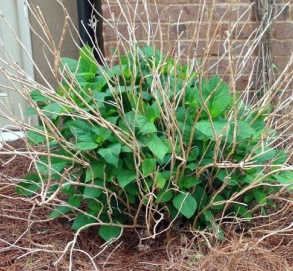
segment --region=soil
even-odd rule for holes
[[[71,222],[66,218],[52,220],[48,219],[49,210],[38,205],[34,199],[24,198],[14,193],[15,184],[33,169],[29,158],[13,154],[13,150],[21,151],[24,145],[23,141],[18,141],[5,146],[0,152],[0,270],[30,271],[57,270],[101,270],[106,271],[115,270],[134,271],[145,270],[152,271],[163,270],[228,271],[293,271],[293,196],[286,195],[277,199],[278,211],[273,210],[269,216],[257,218],[249,228],[244,230],[244,225],[231,225],[225,229],[226,239],[220,243],[211,241],[201,236],[195,236],[185,232],[178,233],[175,238],[167,243],[163,236],[157,240],[148,240],[140,245],[138,234],[134,231],[125,231],[122,237],[111,245],[103,246],[103,241],[99,239],[96,228],[91,228],[77,236],[75,245],[73,250],[69,249],[64,252],[66,248],[74,238],[75,233],[71,228]],[[2,154],[9,148],[12,154]]]

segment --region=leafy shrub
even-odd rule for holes
[[[68,215],[74,217],[72,228],[78,230],[93,224],[99,225],[99,235],[107,241],[120,235],[124,227],[146,227],[150,235],[156,236],[162,229],[162,223],[171,227],[175,221],[188,221],[194,229],[210,228],[222,238],[221,223],[226,219],[240,217],[249,219],[252,215],[251,206],[259,205],[265,213],[264,205],[271,202],[268,196],[282,187],[292,185],[292,173],[284,168],[287,158],[285,151],[273,148],[278,133],[266,127],[265,118],[270,108],[254,108],[244,103],[237,92],[231,93],[228,85],[218,76],[207,79],[196,73],[196,63],[184,66],[151,47],[137,48],[127,55],[119,56],[119,64],[110,68],[98,66],[89,47],[85,45],[80,52],[80,61],[64,58],[60,70],[63,76],[58,89],[53,93],[36,90],[31,93],[32,107],[27,113],[38,114],[42,125],[27,132],[31,144],[46,144],[49,153],[36,162],[37,173],[30,174],[17,188],[17,192],[29,196],[39,193],[54,206],[50,218]],[[66,204],[57,199],[62,194],[66,196]]]

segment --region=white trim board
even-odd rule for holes
[[[0,62],[1,68],[9,70],[13,75],[14,73],[13,69],[10,70],[9,65],[18,64],[28,77],[28,80],[34,80],[34,69],[32,57],[32,49],[30,28],[28,14],[28,5],[27,0],[0,0],[0,58],[4,60]],[[27,109],[28,105],[21,92],[24,86],[16,81],[12,83],[0,72],[0,112],[4,103],[6,110],[2,114],[15,117],[18,121],[27,123],[29,121],[28,116],[23,115],[23,112]],[[8,118],[0,117],[0,128],[10,125],[15,125],[15,123]],[[15,87],[20,91],[13,91]]]
[[[3,142],[11,142],[16,141],[20,139],[25,137],[25,133],[20,131],[12,131],[10,132],[0,132],[0,145],[2,141]]]
[[[12,131],[10,132],[0,132],[0,150],[1,150],[4,144],[2,143],[7,142],[11,142],[16,141],[20,139],[25,137],[26,136],[24,132],[18,131],[12,132]]]
[[[33,79],[34,79],[34,68],[32,60],[32,48],[31,35],[29,21],[28,9],[28,5],[27,0],[17,0],[17,13],[19,22],[20,37],[19,37],[24,47],[22,53],[22,59],[23,63],[22,64],[23,68],[29,76]]]

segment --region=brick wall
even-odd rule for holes
[[[230,49],[235,57],[235,61],[234,65],[240,65],[241,61],[253,44],[255,36],[255,31],[259,25],[256,13],[255,1],[247,0],[236,0],[232,6],[225,0],[219,0],[215,1],[216,5],[213,5],[213,0],[206,0],[203,6],[203,0],[156,0],[157,5],[154,4],[154,0],[147,0],[148,6],[148,16],[143,4],[143,0],[136,6],[136,0],[130,0],[131,6],[125,4],[125,0],[120,1],[122,6],[123,14],[116,0],[104,0],[102,7],[103,15],[108,22],[104,22],[104,32],[105,52],[107,57],[111,56],[111,48],[117,48],[117,34],[109,24],[114,24],[126,39],[129,39],[129,32],[123,13],[125,14],[127,19],[135,23],[135,37],[141,45],[147,43],[148,37],[147,32],[143,27],[149,18],[151,23],[151,27],[154,34],[154,41],[159,45],[162,38],[165,52],[173,49],[174,55],[177,51],[176,42],[180,39],[180,50],[184,52],[184,58],[196,55],[197,59],[201,59],[211,39],[215,39],[214,40],[208,54],[208,59],[207,66],[211,67],[210,73],[218,73],[224,75],[229,64],[228,56],[225,52],[224,42],[227,36],[227,30],[231,33],[230,43],[231,45]],[[276,22],[270,29],[270,39],[272,58],[273,63],[278,67],[278,73],[283,69],[293,51],[293,0],[289,5],[284,8],[288,1],[276,0],[277,7],[275,11],[282,11]],[[241,75],[236,82],[236,88],[241,90],[247,88],[249,74],[255,65],[254,60],[260,53],[259,48],[255,48],[248,62],[246,63]],[[162,37],[156,31],[159,22],[162,30]],[[248,86],[253,89],[256,86]],[[246,41],[250,36],[250,41]]]
[[[280,13],[280,15],[276,21],[273,31],[272,36],[272,51],[273,63],[278,67],[277,73],[281,73],[286,66],[290,57],[293,52],[293,1],[291,0],[289,6],[284,5],[289,1],[283,1],[279,0],[277,3],[277,8]],[[292,95],[293,85],[292,79],[288,89],[290,91],[290,95]],[[293,65],[290,65],[289,71],[293,72]]]

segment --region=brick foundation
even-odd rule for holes
[[[240,61],[251,48],[253,41],[257,34],[256,30],[258,27],[257,17],[255,12],[254,1],[248,0],[236,0],[232,6],[224,0],[217,0],[213,6],[213,0],[206,0],[203,6],[203,0],[156,0],[156,6],[153,0],[146,0],[148,13],[145,10],[142,0],[136,5],[137,0],[130,0],[131,6],[125,4],[126,0],[120,0],[122,9],[128,20],[134,22],[135,30],[135,38],[139,44],[146,44],[148,37],[147,31],[144,26],[149,19],[152,33],[154,38],[153,42],[157,44],[163,43],[165,51],[171,51],[176,55],[176,43],[180,40],[180,50],[184,52],[183,57],[187,58],[195,55],[199,59],[203,56],[210,41],[213,37],[214,41],[208,53],[209,60],[208,65],[216,63],[227,50],[224,43],[228,32],[231,33],[230,43],[236,64]],[[277,6],[274,11],[280,13],[274,24],[269,30],[272,33],[271,38],[271,48],[272,60],[278,69],[274,72],[279,72],[287,63],[293,51],[293,1],[286,7],[286,1],[276,0]],[[104,0],[102,5],[103,15],[108,22],[117,26],[120,33],[124,36],[126,40],[133,38],[134,33],[127,28],[126,20],[116,0]],[[106,57],[112,56],[111,47],[117,48],[117,34],[107,22],[104,22],[104,31],[105,51]],[[253,62],[259,52],[257,47],[252,54],[252,60],[247,63],[243,69],[243,73],[236,83],[236,88],[241,90],[247,87],[247,79],[253,67]],[[227,57],[224,57],[216,66],[212,67],[209,73],[218,73],[224,75],[229,63]],[[157,29],[159,23],[162,30],[161,36]],[[250,36],[250,42],[246,42]]]

